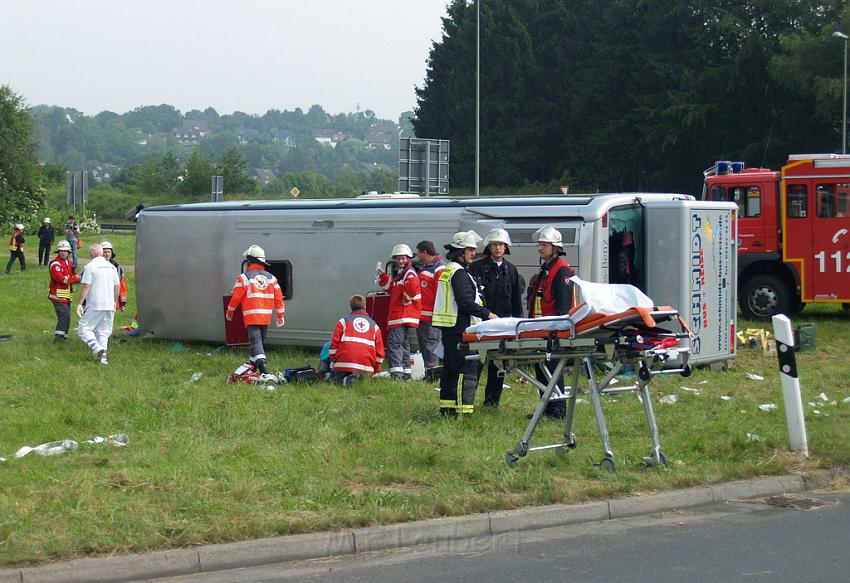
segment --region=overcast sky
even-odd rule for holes
[[[401,112],[415,107],[414,87],[423,83],[429,48],[441,35],[447,0],[0,0],[0,84],[8,84],[31,105],[44,104],[72,107],[90,115],[106,110],[122,113],[141,105],[171,104],[182,111],[212,106],[220,113],[242,112],[261,114],[270,109],[306,109],[317,103],[331,114],[371,109],[380,117],[396,120]]]

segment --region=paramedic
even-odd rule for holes
[[[103,241],[101,244],[104,258],[112,264],[117,270],[119,275],[120,287],[118,302],[115,308],[124,312],[127,301],[127,292],[126,281],[123,269],[115,259],[115,253],[111,242],[107,241]]]
[[[511,240],[508,232],[501,228],[494,228],[484,238],[484,257],[473,263],[469,271],[483,288],[484,305],[500,317],[523,317],[522,292],[517,268],[503,257],[510,253]],[[504,378],[499,376],[497,366],[491,361],[488,367],[488,375],[483,406],[498,407],[503,388]]]
[[[534,233],[533,239],[538,242],[538,251],[541,262],[541,270],[532,278],[528,295],[528,309],[530,318],[559,315],[568,315],[573,305],[573,283],[569,281],[575,274],[567,262],[560,256],[564,254],[561,232],[551,226],[545,226]],[[544,415],[549,418],[562,419],[566,417],[566,405],[563,399],[548,402]],[[539,382],[547,384],[549,380],[538,364],[536,376]],[[558,390],[552,393],[562,397],[564,390],[563,376],[557,383]],[[556,362],[552,361],[546,365],[550,372],[554,370]]]
[[[337,322],[330,344],[329,356],[333,366],[333,380],[347,386],[363,375],[370,376],[379,371],[385,354],[381,330],[365,311],[365,298],[361,295],[354,295],[348,300],[352,312]]]
[[[421,288],[419,278],[411,261],[413,255],[409,246],[405,244],[396,244],[391,251],[397,268],[395,275],[391,276],[379,268],[377,272],[379,286],[384,287],[389,286],[390,299],[387,326],[389,331],[387,340],[388,348],[389,372],[392,377],[406,381],[411,381],[410,346],[410,332],[419,327],[421,312]]]
[[[441,329],[444,354],[440,382],[440,413],[445,416],[454,416],[473,413],[475,396],[478,380],[478,362],[465,359],[472,352],[458,348],[464,331],[471,323],[476,323],[482,319],[494,319],[499,316],[483,307],[481,297],[474,279],[467,269],[476,255],[477,243],[482,239],[473,231],[455,233],[450,243],[446,245],[448,263],[439,278],[433,313],[433,325]],[[463,378],[460,400],[458,396],[458,381],[462,372]]]
[[[57,250],[57,256],[49,263],[50,282],[48,298],[53,304],[57,319],[57,324],[54,335],[54,342],[67,342],[71,318],[70,306],[73,292],[72,285],[81,279],[74,271],[72,262],[69,258],[70,246],[68,242],[64,240],[59,242]]]
[[[100,244],[91,244],[90,249],[91,260],[85,267],[81,278],[82,290],[76,312],[80,318],[78,325],[78,334],[81,339],[92,351],[95,363],[108,364],[107,357],[108,342],[113,330],[114,313],[119,293],[120,285],[117,271],[114,266],[105,259]]]
[[[282,292],[276,277],[264,269],[271,266],[266,260],[264,249],[256,245],[251,245],[243,254],[246,259],[243,264],[248,263],[247,270],[237,277],[226,312],[225,318],[229,321],[233,319],[236,309],[241,306],[243,321],[247,331],[251,349],[250,360],[263,376],[268,374],[263,343],[271,320],[272,312],[276,311],[276,327],[284,326],[285,319],[285,308]]]
[[[417,335],[425,369],[433,369],[439,365],[438,357],[433,353],[440,341],[440,330],[432,326],[432,314],[437,282],[440,275],[445,267],[445,262],[437,253],[433,242],[426,240],[418,242],[416,247],[419,261],[418,270],[421,288],[421,314]]]
[[[23,224],[16,224],[15,229],[9,240],[8,248],[10,252],[10,258],[7,264],[5,273],[9,275],[15,260],[18,259],[20,263],[21,272],[25,270],[25,262],[24,249],[25,241],[24,232],[25,228]]]

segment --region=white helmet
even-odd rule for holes
[[[410,247],[405,244],[398,244],[393,247],[391,254],[391,257],[395,257],[400,255],[404,255],[412,258],[413,254]]]
[[[15,227],[18,230],[23,230],[25,228],[23,224],[16,224]]]
[[[449,244],[445,245],[445,248],[449,250],[454,249],[477,248],[478,243],[482,241],[482,238],[474,230],[463,232],[458,232],[453,235],[452,240]]]
[[[43,219],[43,222],[49,224],[51,223],[51,219],[48,217],[47,217]]]
[[[562,237],[560,232],[552,226],[547,225],[539,229],[533,234],[532,239],[538,242],[546,242],[550,243],[556,247],[563,249]]]
[[[270,264],[266,261],[265,252],[260,246],[256,245],[251,245],[243,254],[249,261],[263,264],[264,265],[269,266]]]
[[[100,243],[101,248],[105,250],[105,249],[109,249],[114,251],[113,245],[108,241],[104,241]]]
[[[66,251],[70,252],[71,251],[71,247],[68,241],[67,240],[63,240],[58,243],[57,250],[56,252],[62,251]]]
[[[485,248],[491,243],[495,242],[504,244],[508,246],[512,245],[512,243],[509,234],[505,229],[501,228],[495,228],[488,232],[488,233],[484,239],[484,244]]]

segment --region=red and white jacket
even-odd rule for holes
[[[257,325],[269,325],[273,311],[277,310],[277,317],[282,320],[285,315],[285,307],[280,286],[277,279],[271,274],[265,271],[262,265],[251,264],[246,271],[237,277],[227,309],[229,317],[241,304],[244,326]]]
[[[387,328],[391,329],[403,326],[418,328],[421,314],[421,285],[416,272],[412,265],[408,264],[392,280],[389,274],[383,272],[379,278],[379,285],[383,287],[389,285],[390,301]]]
[[[73,290],[71,285],[80,281],[80,276],[74,272],[73,263],[70,257],[63,259],[58,255],[49,263],[50,283],[48,298],[52,301],[59,303],[71,303]]]
[[[365,311],[354,311],[337,322],[331,341],[329,354],[335,372],[341,372],[364,373],[370,375],[380,371],[385,354],[381,331],[377,324],[371,319]]]
[[[424,265],[420,265],[418,273],[421,289],[421,321],[430,323],[432,318],[438,280],[440,275],[445,268],[445,262],[440,256],[436,256],[432,262]]]

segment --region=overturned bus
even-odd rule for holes
[[[206,203],[145,208],[137,218],[136,283],[140,326],[144,337],[224,342],[226,335],[222,300],[230,291],[243,260],[242,252],[253,243],[262,246],[286,296],[286,326],[268,330],[267,343],[321,347],[341,315],[347,312],[349,295],[375,290],[375,263],[389,264],[392,246],[401,242],[413,248],[420,240],[432,240],[440,250],[456,231],[473,229],[483,237],[495,226],[508,230],[513,243],[509,258],[526,282],[540,268],[533,233],[543,225],[553,225],[561,231],[566,259],[583,280],[635,284],[658,304],[678,308],[694,334],[692,363],[707,363],[732,357],[735,349],[736,290],[735,203],[698,201],[688,195],[625,193],[578,196],[520,196],[481,198],[421,198],[411,195],[387,195],[349,199]]]

